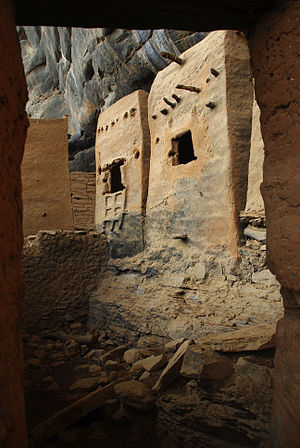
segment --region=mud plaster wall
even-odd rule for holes
[[[250,153],[248,177],[248,181],[247,200],[245,210],[246,213],[256,215],[264,215],[264,202],[260,190],[260,186],[263,180],[264,145],[262,138],[260,124],[260,110],[256,101],[254,100],[253,104],[252,127]]]
[[[29,334],[35,334],[39,330],[44,331],[51,327],[55,320],[57,329],[63,329],[74,321],[85,322],[88,314],[88,302],[91,292],[95,289],[102,270],[106,266],[107,258],[107,249],[105,237],[92,232],[84,235],[66,231],[52,231],[50,232],[40,232],[34,237],[26,238],[23,253],[23,273],[26,289],[23,325],[25,331]],[[61,310],[57,314],[57,308]]]
[[[67,118],[62,119],[30,119],[30,124],[26,141],[22,166],[23,202],[24,211],[23,222],[24,235],[36,234],[40,229],[58,229],[71,230],[73,226],[71,207],[71,198],[69,172],[68,155]]]
[[[193,263],[195,275],[201,276],[201,267],[196,261],[208,254],[219,254],[226,266],[225,258],[237,260],[238,234],[236,218],[238,211],[244,208],[246,196],[245,182],[247,178],[252,109],[252,81],[249,65],[249,54],[246,40],[241,33],[230,31],[212,32],[206,39],[180,55],[185,62],[181,65],[173,63],[158,74],[153,84],[149,98],[149,117],[151,137],[151,156],[146,221],[146,237],[147,245],[152,252],[158,252],[162,249],[178,255],[185,271]],[[173,166],[170,154],[172,147],[171,139],[176,137],[191,129],[196,160],[189,163]],[[179,84],[201,88],[200,94],[175,87]],[[211,68],[217,70],[218,75],[211,74]],[[164,98],[171,102],[173,106],[166,105]],[[207,107],[208,103],[213,103],[214,108]],[[187,234],[186,240],[179,239]]]
[[[96,211],[95,218],[96,228],[103,231],[107,234],[111,256],[121,258],[134,255],[143,250],[143,221],[147,196],[150,151],[147,115],[147,103],[148,93],[141,91],[137,91],[120,100],[99,116],[97,127],[96,148]],[[109,168],[117,161],[124,163],[120,168],[124,189],[114,193],[110,192],[111,173]]]
[[[71,198],[73,219],[74,229],[79,229],[90,230],[94,229],[95,213],[95,207],[96,181],[94,173],[78,172],[70,172],[71,190]]]
[[[264,175],[262,189],[266,209],[267,231],[267,257],[270,268],[284,287],[282,290],[285,308],[285,318],[279,322],[277,329],[277,347],[275,363],[275,389],[273,407],[273,423],[272,427],[273,447],[295,448],[299,446],[300,406],[300,391],[298,374],[300,369],[299,344],[300,336],[300,312],[299,308],[300,272],[300,235],[299,231],[300,213],[299,201],[300,181],[299,167],[300,163],[299,143],[300,131],[299,105],[300,75],[299,55],[300,49],[300,23],[299,19],[300,0],[285,2],[265,18],[252,32],[250,46],[257,101],[261,110],[261,125],[265,148]]]
[[[27,119],[24,111],[27,98],[27,92],[26,85],[13,15],[10,2],[6,0],[0,0],[0,58],[1,64],[0,79],[0,130],[1,144],[0,151],[1,157],[0,208],[1,212],[0,227],[0,257],[1,261],[0,274],[0,420],[0,447],[5,448],[23,448],[27,446],[22,384],[23,370],[23,357],[22,353],[20,316],[22,308],[23,288],[23,282],[21,276],[21,253],[23,240],[21,216],[22,212],[20,167],[26,135]]]

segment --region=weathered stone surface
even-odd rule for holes
[[[158,380],[154,386],[153,391],[157,392],[161,392],[168,387],[168,386],[179,374],[183,359],[184,356],[187,350],[190,345],[194,344],[194,340],[188,340],[183,342],[173,356],[169,361],[167,365],[161,374]]]
[[[25,146],[23,162],[22,163],[22,175],[24,215],[23,226],[25,236],[35,234],[42,230],[50,230],[54,229],[73,230],[73,223],[71,205],[71,197],[69,171],[68,163],[67,122],[67,118],[63,119],[41,120],[31,119]]]
[[[251,351],[262,350],[275,347],[276,343],[275,337],[276,329],[276,323],[271,325],[259,326],[254,326],[243,329],[209,336],[196,342],[204,348],[206,347],[217,351],[226,352],[234,352]]]
[[[115,392],[121,399],[124,404],[131,407],[138,409],[138,410],[147,412],[153,408],[155,404],[155,399],[152,393],[150,388],[143,383],[136,381],[128,381],[119,383],[115,387]]]
[[[194,338],[198,341],[203,338],[204,333],[214,334],[231,330],[234,324],[238,326],[258,326],[277,322],[283,315],[283,310],[278,286],[269,286],[261,284],[251,283],[251,277],[253,270],[266,267],[261,262],[260,252],[258,247],[256,252],[243,265],[242,282],[237,281],[233,283],[220,278],[199,283],[190,278],[186,282],[187,288],[183,296],[174,295],[174,288],[165,284],[167,274],[162,278],[159,274],[169,267],[180,270],[185,263],[183,258],[176,259],[177,266],[170,264],[167,251],[161,250],[162,257],[154,260],[150,259],[145,267],[140,258],[131,260],[127,259],[120,262],[113,261],[114,270],[109,268],[101,279],[96,293],[91,297],[89,305],[89,318],[90,326],[100,329],[109,327],[117,336],[121,343],[125,334],[127,339],[135,345],[137,334],[152,335],[142,339],[144,345],[152,347],[154,343],[163,346],[171,338]]]
[[[200,346],[196,345],[191,345],[188,349],[184,356],[183,362],[180,371],[180,375],[192,378],[201,378],[209,380],[221,380],[229,377],[233,372],[233,364],[231,360],[213,351],[204,349]]]
[[[196,43],[204,37],[205,33],[179,32],[160,30],[147,30],[139,31],[131,30],[96,28],[92,29],[55,27],[19,27],[23,60],[29,92],[28,115],[38,118],[61,118],[65,113],[69,114],[70,154],[75,154],[83,150],[85,154],[75,158],[71,163],[71,169],[78,171],[95,171],[94,159],[95,125],[98,115],[122,97],[140,88],[148,90],[157,72],[170,63],[159,55],[161,51],[169,51],[178,54]]]

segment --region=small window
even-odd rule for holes
[[[110,193],[116,193],[116,192],[124,190],[125,188],[122,182],[122,175],[120,167],[124,164],[123,160],[110,169]]]
[[[172,158],[172,165],[174,166],[182,164],[186,164],[193,161],[198,158],[194,155],[194,151],[191,131],[188,131],[180,136],[172,139],[172,149],[169,153],[168,156]]]

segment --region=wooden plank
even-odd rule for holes
[[[31,432],[31,434],[35,440],[39,443],[43,442],[58,434],[61,431],[86,416],[94,410],[101,407],[106,400],[114,396],[114,386],[120,381],[115,381],[104,387],[99,388],[95,391],[77,400],[34,428]]]

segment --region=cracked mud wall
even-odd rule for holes
[[[300,164],[299,141],[300,131],[299,108],[300,73],[299,57],[300,47],[299,39],[300,27],[299,19],[300,1],[286,1],[279,6],[254,28],[250,42],[250,46],[257,101],[261,110],[261,126],[265,147],[264,173],[262,191],[266,209],[267,231],[267,258],[270,268],[282,285],[282,292],[285,309],[285,317],[279,323],[277,329],[277,349],[275,361],[275,389],[273,407],[273,423],[272,428],[273,446],[277,448],[296,448],[299,444],[300,389],[298,375],[300,367],[299,345],[300,325],[300,302],[299,298],[300,284],[300,243],[299,230],[300,212],[299,201],[300,181],[299,168]]]
[[[23,240],[22,221],[21,176],[20,170],[26,133],[27,119],[24,111],[27,98],[26,84],[17,37],[14,18],[10,0],[0,0],[0,7],[1,12],[0,21],[0,59],[1,63],[0,102],[1,169],[0,200],[1,219],[0,224],[0,253],[1,257],[0,280],[0,433],[0,446],[4,448],[23,448],[27,446],[22,382],[23,376],[23,357],[21,341],[21,322],[22,302],[24,289],[21,274],[21,255]]]

